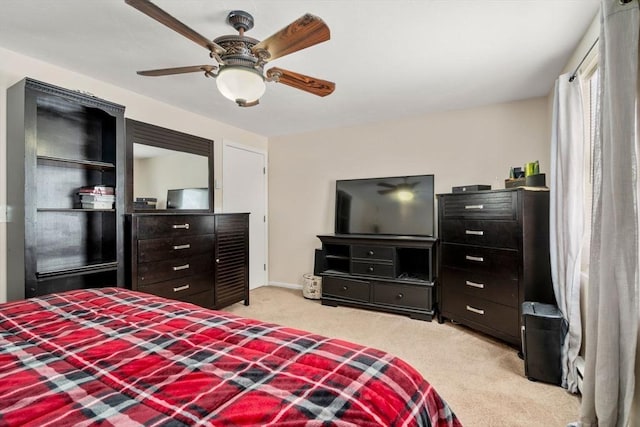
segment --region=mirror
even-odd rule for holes
[[[127,172],[126,195],[127,211],[172,210],[213,211],[213,141],[148,124],[128,119],[126,123],[127,143]]]
[[[205,156],[170,150],[141,144],[133,143],[133,187],[134,209],[209,209],[208,200],[208,158]]]

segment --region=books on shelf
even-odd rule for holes
[[[81,194],[80,197],[81,198],[81,202],[85,203],[85,202],[89,203],[90,202],[103,202],[101,203],[111,202],[111,203],[115,202],[115,195],[99,195]]]
[[[157,198],[149,197],[137,197],[134,201],[134,209],[156,209],[157,203]]]
[[[91,186],[83,187],[78,190],[78,194],[83,195],[115,195],[115,191],[114,187],[101,185],[95,185]]]
[[[82,209],[113,209],[113,202],[83,202],[81,203]]]
[[[115,201],[115,193],[113,187],[100,185],[95,185],[97,186],[82,187],[78,192],[80,199],[81,209],[113,209]]]

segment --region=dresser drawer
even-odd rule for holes
[[[462,322],[466,321],[473,322],[511,336],[515,338],[519,338],[519,313],[518,308],[510,307],[499,304],[480,298],[465,294],[456,293],[454,290],[444,287],[442,291],[443,295],[442,308],[443,315],[452,319],[452,320]]]
[[[450,195],[440,198],[442,219],[458,218],[473,219],[496,219],[515,220],[517,213],[516,205],[517,201],[517,193],[514,191],[502,191],[500,192],[474,193],[470,194]]]
[[[388,261],[393,263],[394,253],[394,248],[390,247],[371,246],[353,245],[351,249],[351,257],[354,258],[367,259]]]
[[[364,302],[369,302],[369,282],[351,279],[328,276],[323,276],[322,291],[323,296],[330,296],[354,300]]]
[[[372,262],[368,262],[352,261],[351,266],[351,273],[353,274],[393,278],[395,277],[395,269],[393,264],[380,263]]]
[[[179,299],[182,301],[194,304],[203,307],[212,309],[215,305],[214,296],[214,290],[208,290],[200,293],[181,296]]]
[[[407,307],[421,309],[431,309],[432,305],[432,299],[431,295],[432,287],[428,286],[413,286],[380,282],[371,282],[373,303],[396,306],[397,307]]]
[[[190,295],[206,291],[213,293],[213,275],[207,274],[203,275],[190,276],[153,283],[154,284],[140,286],[138,290],[167,298],[178,299],[183,300],[184,296]]]
[[[465,294],[513,307],[518,308],[518,281],[515,279],[511,279],[489,274],[484,274],[471,271],[444,267],[441,273],[441,282],[443,287],[447,287],[450,293],[456,293]]]
[[[144,286],[152,283],[200,274],[209,273],[213,276],[213,258],[210,254],[186,258],[179,258],[138,264],[138,286]]]
[[[454,219],[445,219],[440,222],[440,238],[442,242],[466,244],[480,246],[487,246],[497,248],[502,248],[517,249],[520,247],[521,235],[522,233],[517,221],[507,220],[476,220]]]
[[[214,234],[215,219],[214,215],[171,215],[153,216],[148,216],[138,217],[137,234],[138,239],[145,239],[175,237],[203,234]]]
[[[212,254],[214,249],[214,234],[207,235],[193,235],[170,238],[138,240],[138,262],[147,262],[167,259],[182,258],[190,257],[196,255],[206,253]]]
[[[480,273],[486,273],[509,279],[518,279],[518,272],[519,252],[514,250],[504,249],[497,249],[466,245],[443,243],[441,246],[441,258],[443,267],[452,267]]]

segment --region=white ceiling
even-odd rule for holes
[[[255,27],[246,34],[261,41],[307,12],[322,17],[331,29],[331,40],[273,61],[271,65],[335,82],[336,92],[324,98],[270,82],[259,106],[241,109],[217,92],[214,81],[198,73],[163,77],[141,77],[134,72],[140,70],[212,63],[208,51],[118,0],[0,0],[0,46],[128,89],[205,116],[266,136],[295,133],[357,124],[547,95],[598,10],[599,0],[222,0],[153,0],[157,5],[201,34],[211,39],[236,32],[224,22],[228,11],[236,9],[246,10],[255,17]]]

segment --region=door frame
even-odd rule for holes
[[[221,208],[223,213],[227,212],[225,206],[224,199],[225,183],[224,185],[225,155],[224,157],[225,148],[229,147],[246,151],[262,155],[264,160],[263,164],[264,172],[264,186],[263,190],[264,194],[264,210],[265,214],[264,229],[264,263],[265,267],[264,272],[265,275],[263,287],[269,284],[269,223],[268,200],[268,152],[259,148],[246,145],[223,139],[222,144],[222,151],[221,155],[222,159],[222,171],[220,178],[222,181],[222,199]],[[249,236],[251,232],[249,229]]]

